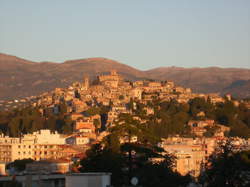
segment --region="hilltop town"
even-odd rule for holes
[[[10,131],[8,135],[6,133],[0,134],[0,161],[6,164],[18,160],[31,158],[39,163],[30,163],[27,168],[27,172],[33,173],[40,172],[51,172],[51,169],[45,169],[44,165],[58,164],[58,168],[52,171],[55,173],[65,173],[73,170],[72,164],[87,156],[85,153],[93,144],[102,142],[105,137],[110,134],[109,129],[120,124],[120,115],[132,116],[133,121],[146,125],[150,125],[154,121],[156,126],[152,125],[152,129],[161,139],[158,145],[168,152],[176,156],[176,163],[175,168],[181,175],[185,175],[189,174],[194,177],[198,177],[204,166],[208,161],[210,155],[215,151],[218,142],[227,139],[228,134],[231,130],[231,126],[223,124],[209,116],[207,109],[197,105],[190,105],[198,107],[195,110],[184,108],[189,107],[188,103],[202,102],[209,103],[210,108],[220,103],[230,102],[233,107],[239,107],[243,101],[233,100],[229,94],[222,98],[216,94],[205,94],[193,93],[191,89],[177,86],[171,81],[164,81],[144,80],[132,82],[126,80],[113,69],[108,75],[99,75],[96,80],[91,82],[87,76],[84,76],[82,82],[76,82],[67,88],[59,88],[36,97],[32,97],[29,104],[39,112],[38,115],[49,121],[52,115],[61,115],[66,122],[59,129],[60,133],[56,132],[57,128],[53,128],[49,125],[46,130],[42,127],[32,126],[33,130],[26,128],[26,134],[20,133],[18,123],[12,123],[17,125],[16,129]],[[187,118],[185,114],[176,112],[169,115],[177,119],[168,125],[173,129],[166,129],[157,131],[157,127],[161,128],[163,124],[168,124],[169,119],[161,113],[161,109],[168,111],[172,107],[182,107],[182,111],[191,111],[193,118]],[[235,145],[248,149],[250,145],[250,140],[238,137],[233,139]],[[120,142],[137,142],[138,136],[133,136],[128,139],[127,137],[120,139]],[[1,166],[0,174],[6,174],[4,169]],[[245,102],[244,106],[249,109],[249,103]]]
[[[61,102],[65,102],[67,106],[67,112],[73,114],[83,112],[94,106],[100,106],[98,105],[110,106],[112,102],[112,110],[114,115],[123,112],[130,112],[126,106],[132,99],[146,105],[154,100],[159,99],[161,102],[166,101],[175,100],[180,103],[186,103],[190,100],[197,97],[207,99],[209,98],[213,104],[217,103],[224,102],[226,98],[223,98],[217,94],[206,94],[192,93],[192,89],[177,86],[171,81],[162,81],[160,82],[152,80],[136,81],[134,82],[126,81],[114,70],[108,75],[100,75],[91,85],[88,77],[84,77],[82,82],[77,82],[65,89],[57,88],[51,92],[45,93],[37,97],[37,102],[33,102],[33,106],[37,106],[48,109],[49,108],[55,112],[59,111],[58,106]],[[146,110],[148,114],[153,111],[147,107]],[[109,121],[113,121],[112,115],[109,115]],[[227,99],[231,100],[231,95],[226,95]],[[239,101],[234,101],[235,105],[239,105]]]

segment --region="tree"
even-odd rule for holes
[[[194,117],[196,117],[199,112],[204,111],[205,105],[205,99],[201,98],[195,98],[189,101],[190,107],[190,114]]]
[[[119,100],[124,100],[124,96],[122,95],[120,95],[119,98]]]
[[[92,145],[91,149],[86,152],[86,158],[82,160],[81,161],[80,163],[82,167],[80,169],[81,172],[112,172],[111,179],[112,184],[119,185],[124,184],[124,177],[122,169],[124,166],[124,161],[121,154],[114,152],[109,149],[103,149],[102,145],[100,144],[96,144]]]
[[[101,127],[101,125],[100,120],[96,119],[94,119],[93,123],[95,127],[96,131],[97,133],[98,131]]]
[[[59,107],[60,115],[64,115],[67,111],[67,104],[65,102],[61,102],[59,105]]]
[[[97,114],[100,114],[101,110],[99,107],[93,107],[89,108],[86,112],[89,116],[93,116]]]
[[[17,116],[16,118],[13,118],[8,125],[10,129],[10,134],[11,136],[16,137],[20,135],[20,129],[19,128],[20,120]]]
[[[56,129],[56,117],[54,115],[50,115],[46,121],[45,122],[45,128],[47,128],[51,130],[51,131],[55,131]]]
[[[189,176],[181,176],[181,175],[177,173],[172,171],[169,167],[168,163],[162,162],[160,163],[148,164],[139,170],[136,176],[139,178],[140,182],[141,185],[147,187],[167,187],[186,186],[191,181],[191,177]]]
[[[7,186],[10,187],[22,187],[22,183],[17,181],[14,177],[10,182],[7,183]]]
[[[238,108],[234,106],[234,105],[231,101],[227,101],[224,103],[217,104],[217,107],[215,115],[216,115],[216,120],[221,124],[229,126],[231,125],[231,121],[232,122],[237,118],[238,114]]]
[[[233,144],[233,139],[229,139],[225,142],[221,142],[218,147],[217,151],[211,156],[205,172],[201,176],[200,178],[202,182],[207,184],[208,187],[220,187],[222,186],[229,187],[250,186],[250,151],[243,151]]]
[[[250,137],[250,130],[246,124],[241,121],[237,120],[235,120],[231,127],[231,129],[229,133],[230,136],[235,136],[239,137],[246,138],[246,139]]]
[[[24,171],[26,167],[26,164],[34,162],[34,160],[32,159],[24,159],[20,160],[15,160],[15,161],[8,164],[7,167],[8,168],[14,167],[16,171],[17,170],[19,172]]]
[[[138,142],[142,144],[147,144],[156,145],[160,140],[160,138],[159,137],[155,137],[147,127],[132,115],[128,114],[120,114],[119,117],[118,121],[115,124],[115,126],[109,129],[110,132],[117,135],[121,141],[121,139],[122,139],[130,143],[131,143],[133,137],[136,137]]]
[[[69,116],[65,116],[63,120],[64,122],[64,123],[62,127],[62,132],[65,134],[69,134],[73,132],[73,122]]]
[[[156,186],[151,181],[158,181],[158,186],[177,186],[185,184],[190,180],[172,171],[175,158],[171,155],[166,153],[163,149],[157,146],[157,143],[161,140],[157,137],[155,137],[146,125],[137,120],[131,114],[121,114],[115,126],[109,129],[110,134],[104,138],[104,140],[99,144],[94,145],[87,153],[87,157],[81,161],[82,168],[81,171],[89,172],[92,171],[104,171],[112,173],[112,184],[120,186],[130,184],[131,177],[136,176],[139,178],[140,184],[146,187]],[[134,141],[133,137],[137,137],[137,141]],[[169,183],[172,179],[171,185]]]
[[[29,128],[28,132],[33,132],[44,128],[44,123],[45,123],[43,119],[39,117],[40,118],[34,118],[36,119],[32,120],[32,124],[30,130]]]

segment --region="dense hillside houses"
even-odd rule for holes
[[[39,162],[29,165],[27,169],[32,171],[39,170],[46,165],[53,166],[52,162],[65,164],[68,172],[69,168],[68,164],[85,156],[85,152],[94,144],[102,141],[112,133],[111,129],[126,122],[120,121],[120,116],[125,114],[132,117],[131,119],[142,126],[149,128],[151,132],[159,136],[160,138],[159,146],[176,157],[175,166],[173,169],[183,175],[190,175],[194,177],[198,177],[216,148],[218,142],[227,139],[227,136],[231,129],[224,119],[219,121],[215,121],[210,111],[214,107],[221,103],[231,102],[233,107],[238,107],[242,101],[233,100],[229,94],[222,98],[217,94],[203,94],[193,93],[190,88],[184,88],[176,85],[171,81],[166,81],[142,80],[133,82],[127,81],[113,69],[109,75],[99,75],[96,80],[91,83],[88,77],[84,76],[82,82],[76,82],[67,88],[57,88],[53,91],[42,94],[29,100],[31,104],[36,110],[33,116],[38,116],[49,124],[46,127],[34,125],[32,119],[25,129],[24,120],[20,118],[13,124],[20,125],[20,120],[26,133],[21,133],[16,129],[5,134],[0,134],[0,162],[8,163],[16,160],[27,159],[32,159]],[[140,138],[135,135],[131,136],[126,136],[117,140],[121,143],[131,142],[136,143]],[[249,139],[236,138],[234,141],[246,149],[250,146]],[[190,102],[196,102],[195,107],[191,106]],[[28,115],[33,112],[29,111],[21,115]],[[192,118],[186,117],[189,112]],[[249,101],[245,106],[249,108]],[[60,133],[56,131],[60,129]]]
[[[112,102],[112,112],[114,107],[126,106],[132,99],[145,104],[156,99],[164,101],[168,101],[174,99],[181,103],[187,103],[191,99],[198,97],[208,99],[210,99],[212,103],[224,102],[224,98],[223,98],[216,94],[202,94],[192,93],[191,88],[184,88],[179,86],[175,86],[172,81],[166,81],[160,82],[147,80],[143,81],[138,81],[132,82],[126,81],[113,69],[109,75],[101,75],[97,77],[95,84],[91,84],[88,77],[84,77],[82,83],[78,82],[74,83],[66,89],[56,88],[54,91],[40,95],[37,99],[38,100],[32,104],[35,106],[50,108],[54,113],[58,113],[58,103],[65,102],[67,106],[67,111],[70,113],[80,113],[94,106],[104,105],[105,106],[110,106]],[[122,112],[125,112],[123,107]]]

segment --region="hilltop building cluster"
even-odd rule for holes
[[[98,131],[104,126],[107,128],[113,126],[121,113],[132,114],[132,109],[137,109],[137,102],[147,106],[143,109],[147,115],[154,114],[154,107],[147,104],[154,100],[169,101],[173,99],[180,103],[186,103],[191,99],[198,97],[209,99],[212,103],[223,102],[226,100],[216,94],[201,94],[193,93],[190,88],[184,88],[176,85],[171,81],[163,81],[161,82],[149,80],[141,80],[133,82],[124,80],[114,69],[109,75],[100,75],[94,83],[90,83],[89,77],[84,77],[82,82],[76,82],[67,88],[57,88],[51,92],[45,93],[39,96],[33,104],[33,106],[38,107],[41,114],[44,115],[49,111],[55,114],[60,113],[60,104],[64,103],[66,113],[73,122],[73,133],[69,135],[58,134],[57,132],[52,132],[48,130],[42,130],[16,138],[7,136],[0,134],[0,162],[11,162],[18,159],[31,158],[38,161],[45,160],[57,160],[64,159],[69,160],[83,158],[83,154],[90,145],[101,140],[108,134],[107,130],[102,132]],[[217,146],[217,142],[225,138],[223,134],[231,129],[216,123],[212,120],[207,120],[188,121],[188,125],[197,138],[183,138],[178,136],[172,137],[162,140],[161,146],[167,151],[174,154],[177,157],[176,170],[183,175],[190,174],[197,177],[202,169],[202,164],[205,164]],[[104,106],[108,107],[107,116],[102,116],[99,112],[90,115],[85,112],[99,106]],[[211,127],[216,127],[216,131],[215,136],[208,138],[202,136]],[[240,145],[249,146],[250,142],[243,139],[234,140]],[[132,108],[127,106],[132,100]],[[29,166],[34,169],[38,166]],[[229,94],[226,99],[231,99]],[[143,119],[137,118],[143,123]],[[235,101],[235,105],[240,104]],[[205,114],[200,113],[201,116]]]
[[[82,82],[76,82],[67,88],[66,89],[58,88],[51,92],[40,95],[37,100],[32,105],[42,107],[41,112],[43,113],[45,108],[51,110],[56,114],[60,111],[58,105],[62,102],[66,102],[67,112],[77,124],[77,119],[81,119],[81,122],[86,122],[90,123],[95,121],[89,117],[84,116],[83,112],[93,107],[103,105],[112,107],[108,113],[108,123],[111,124],[117,117],[121,113],[131,113],[130,109],[127,106],[131,99],[144,104],[151,102],[155,99],[158,99],[162,101],[169,101],[173,99],[181,103],[186,103],[191,99],[198,97],[207,99],[209,98],[212,103],[223,102],[225,101],[225,99],[216,94],[201,94],[193,93],[191,89],[177,86],[171,81],[163,81],[161,82],[149,80],[141,80],[133,82],[126,81],[113,69],[109,75],[100,75],[93,85],[91,84],[88,77],[84,77]],[[145,110],[148,114],[153,114],[154,112],[152,107],[146,107]],[[226,97],[230,98],[230,94]]]

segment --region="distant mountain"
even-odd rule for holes
[[[164,68],[157,68],[146,72],[148,76],[152,78],[157,79],[166,80],[164,79],[172,80],[179,85],[192,88],[196,92],[209,93],[213,92],[214,93],[221,93],[223,94],[227,92],[231,93],[235,96],[239,96],[239,92],[235,92],[237,91],[232,88],[237,85],[233,85],[231,84],[237,81],[245,81],[250,80],[250,69],[230,68],[220,68],[216,67],[200,68],[191,68],[169,67]],[[250,93],[250,90],[244,90],[245,94],[241,94],[241,98],[247,96],[246,92]],[[229,91],[229,86],[231,87]]]
[[[147,75],[143,72],[135,69],[127,65],[116,62],[116,61],[103,58],[93,58],[74,60],[67,61],[63,63],[44,62],[36,63],[38,62],[33,62],[16,57],[4,54],[0,54],[0,99],[6,99],[17,98],[34,95],[40,94],[40,93],[54,89],[56,87],[65,87],[71,84],[75,81],[81,81],[84,75],[88,75],[90,78],[94,79],[96,75],[108,73],[112,69],[116,69],[120,73],[127,79],[131,79],[134,80]]]
[[[34,62],[8,55],[0,53],[0,99],[8,99],[24,97],[39,94],[53,89],[56,87],[65,87],[76,81],[81,81],[84,75],[88,75],[93,80],[98,75],[107,73],[112,69],[116,69],[125,79],[132,80],[143,79],[172,80],[177,84],[186,87],[190,87],[196,92],[211,93],[209,92],[227,93],[231,93],[235,96],[245,97],[248,96],[250,91],[248,86],[250,79],[250,69],[224,68],[219,68],[215,67],[207,68],[188,68],[170,67],[158,68],[147,71],[141,71],[116,61],[104,58],[93,58],[73,60],[66,61],[62,63],[44,62]],[[238,84],[243,81],[243,86]],[[239,91],[239,86],[241,86]]]
[[[224,89],[223,90],[222,94],[231,93],[233,93],[233,95],[241,98],[250,98],[250,80],[239,80],[235,81],[229,86]]]

